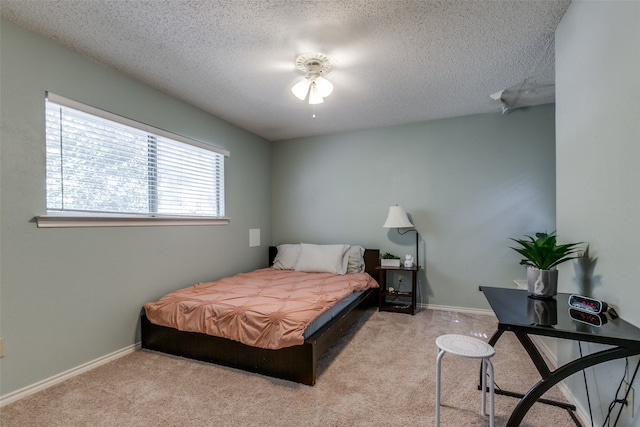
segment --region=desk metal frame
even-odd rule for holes
[[[506,427],[518,427],[528,411],[536,401],[562,407],[575,412],[575,406],[559,402],[540,399],[548,390],[566,378],[584,369],[609,361],[640,354],[640,329],[620,319],[611,320],[600,328],[572,320],[568,314],[568,294],[558,294],[553,308],[557,307],[557,321],[556,325],[542,326],[530,322],[527,316],[527,303],[528,293],[524,290],[487,287],[481,286],[480,290],[484,293],[498,319],[498,328],[489,341],[490,345],[494,346],[505,331],[513,332],[528,354],[542,378],[525,395],[497,390],[496,393],[521,398],[507,422]],[[609,345],[613,347],[592,354],[586,355],[559,367],[555,371],[551,371],[531,339],[530,335],[546,336]],[[580,425],[574,414],[570,413],[576,424]]]

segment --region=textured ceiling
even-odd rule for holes
[[[554,32],[571,0],[549,1],[502,1],[304,0],[0,0],[0,13],[9,20],[52,39],[95,60],[269,140],[277,140],[481,113],[501,111],[501,103],[488,97],[499,90],[523,84],[554,84]],[[316,51],[329,55],[336,65],[326,77],[334,83],[334,92],[314,109],[317,117],[312,119],[312,107],[292,95],[289,88],[304,75],[293,64],[297,54]]]

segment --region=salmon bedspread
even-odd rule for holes
[[[224,278],[214,282],[201,283],[167,294],[158,301],[144,304],[146,315],[151,323],[180,330],[202,333],[230,339],[252,346],[269,349],[276,349],[303,344],[303,331],[314,319],[351,293],[377,287],[377,283],[368,273],[353,273],[342,275],[326,273],[311,273],[265,268]]]

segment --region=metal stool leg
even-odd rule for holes
[[[487,366],[488,365],[489,369],[490,393],[489,398],[490,396],[490,427],[494,427],[494,397],[495,393],[494,386],[495,388],[494,379],[494,369],[491,361],[489,358],[485,358]]]
[[[492,363],[489,358],[482,358],[482,378],[481,382],[482,392],[482,415],[487,415],[486,410],[486,394],[487,390],[486,381],[487,366],[489,369],[489,382],[490,380],[489,389],[489,401],[490,408],[489,412],[490,422],[490,427],[494,427],[494,391],[495,386],[494,381],[494,372]]]
[[[436,427],[440,427],[440,403],[441,381],[441,362],[442,358],[446,351],[441,350],[438,354],[437,358],[436,369],[436,409],[435,407],[436,413]]]
[[[481,413],[483,416],[487,415],[486,412],[486,359],[482,359],[481,362],[481,388],[482,392],[481,397]]]
[[[495,355],[495,351],[491,345],[477,339],[471,337],[453,334],[439,336],[436,340],[436,344],[440,350],[436,359],[436,406],[435,411],[436,415],[436,427],[440,427],[441,385],[441,369],[442,359],[445,353],[449,352],[455,355],[475,359],[481,359],[481,385],[482,391],[481,414],[486,417],[486,394],[488,388],[490,395],[490,427],[494,427],[494,396],[495,392],[494,375],[494,369],[490,358]],[[491,384],[487,387],[487,373]]]

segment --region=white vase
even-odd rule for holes
[[[543,270],[533,267],[527,267],[527,273],[528,291],[531,296],[539,298],[554,298],[557,294],[558,269],[547,270]]]
[[[400,265],[400,259],[381,259],[381,267],[399,267]]]

